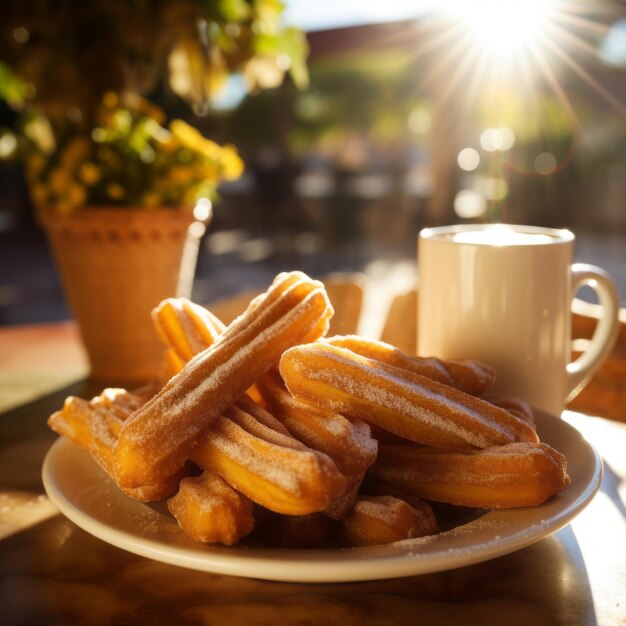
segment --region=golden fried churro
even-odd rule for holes
[[[496,375],[495,370],[488,365],[479,361],[471,360],[459,360],[450,359],[443,361],[446,367],[453,379],[453,386],[471,395],[480,395],[487,391],[495,379]]]
[[[166,382],[181,370],[186,362],[213,344],[222,333],[226,327],[213,313],[194,303],[184,298],[170,298],[165,300],[152,310],[151,315],[156,332],[167,347],[165,354],[162,376],[162,380]],[[248,395],[258,396],[253,385],[247,391]]]
[[[236,405],[275,431],[292,434],[299,440],[311,448],[328,454],[348,480],[346,490],[332,501],[326,511],[329,516],[339,518],[346,514],[352,507],[365,470],[372,464],[376,456],[377,444],[370,434],[368,425],[358,420],[353,424],[342,416],[331,412],[312,409],[294,399],[285,388],[278,372],[274,370],[265,375],[265,392],[261,394],[265,403],[280,420],[276,419],[256,404],[242,398]],[[209,345],[217,339],[224,329],[216,317],[203,315],[203,309],[183,299],[169,299],[153,310],[152,316],[160,335],[180,356],[181,360],[189,358],[193,351]],[[194,335],[201,338],[193,342],[187,338]]]
[[[449,360],[445,361],[434,357],[418,357],[410,355],[389,344],[376,340],[353,335],[328,337],[325,341],[339,347],[346,348],[362,356],[404,369],[456,388],[472,395],[480,395],[489,388],[495,378],[495,370],[481,362],[469,360],[460,361],[456,360]]]
[[[158,378],[162,385],[163,385],[174,376],[181,371],[185,363],[176,353],[173,349],[169,348],[165,350],[163,357],[163,361]]]
[[[333,311],[322,285],[299,272],[281,273],[266,292],[252,301],[246,311],[230,325],[210,347],[197,355],[150,400],[126,420],[118,438],[114,453],[117,481],[125,487],[137,487],[152,483],[179,470],[191,455],[196,439],[227,407],[231,406],[260,375],[276,364],[284,350],[291,346],[316,339],[324,334]]]
[[[339,414],[328,410],[316,408],[295,399],[286,388],[277,370],[272,370],[262,377],[257,385],[263,399],[277,420],[283,424],[295,437],[311,448],[325,453],[333,460],[344,475],[353,475],[362,473],[374,462],[377,452],[377,442],[371,435],[369,426],[361,420],[351,421]]]
[[[208,310],[184,298],[170,298],[161,302],[151,313],[154,326],[161,340],[174,351],[183,364],[213,344],[226,327],[219,319]]]
[[[315,408],[298,401],[287,391],[277,370],[272,370],[262,377],[256,385],[264,401],[279,421],[286,426],[293,435],[309,447],[327,454],[336,464],[341,473],[347,477],[346,489],[330,503],[325,512],[330,518],[341,519],[353,506],[366,469],[371,466],[376,458],[378,443],[371,435],[369,426],[361,420],[349,420],[335,412]]]
[[[66,399],[63,409],[52,414],[48,420],[48,424],[51,429],[88,451],[110,477],[117,483],[113,458],[113,449],[124,420],[130,406],[141,403],[141,399],[119,389],[112,389],[89,401],[71,395]],[[179,471],[154,483],[144,485],[138,488],[128,488],[119,485],[126,494],[135,499],[145,501],[155,501],[169,496],[176,492],[180,480],[188,471],[188,466],[184,465]]]
[[[113,477],[113,467],[112,450],[121,426],[122,420],[105,407],[93,407],[87,400],[70,395],[65,401],[62,409],[52,414],[48,419],[48,426],[54,431],[87,450],[108,474]]]
[[[430,500],[471,507],[496,509],[538,505],[564,489],[569,483],[565,457],[546,444],[540,443],[521,442],[479,450],[463,452],[455,452],[416,446],[412,444],[381,444],[379,457],[368,474],[380,490],[388,488]]]
[[[141,407],[147,401],[148,397],[137,392],[130,392],[125,389],[119,388],[105,388],[100,394],[92,399],[89,403],[95,406],[101,406],[106,408],[119,418],[119,423],[115,434],[116,438],[122,423],[129,415]]]
[[[536,433],[527,423],[508,412],[475,397],[412,372],[363,357],[349,350],[322,342],[287,349],[280,360],[280,372],[291,394],[304,402],[369,421],[401,437],[438,448],[481,448],[509,443],[519,440],[538,441]]]
[[[353,510],[338,523],[339,527],[338,533],[341,540],[344,544],[351,547],[379,545],[438,533],[438,526],[433,512],[427,503],[422,502],[419,508],[410,505],[404,500],[391,496],[359,496]]]
[[[273,511],[289,515],[304,515],[321,511],[345,488],[346,480],[334,463],[327,455],[309,449],[293,437],[284,435],[259,424],[252,426],[253,418],[238,407],[232,407],[225,411],[200,438],[192,454],[192,460],[202,468],[218,474],[234,488],[255,502]]]
[[[525,401],[519,398],[508,396],[485,396],[484,399],[489,402],[506,410],[527,422],[532,426],[535,427],[535,419],[532,407]]]
[[[234,545],[243,537],[250,533],[254,527],[255,520],[252,514],[253,502],[236,491],[221,478],[213,473],[205,471],[200,476],[182,478],[178,493],[167,501],[168,508],[182,529],[195,540],[207,543],[221,543],[227,545]]]

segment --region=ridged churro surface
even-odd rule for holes
[[[505,444],[520,440],[537,441],[537,434],[527,423],[504,410],[468,394],[415,373],[358,355],[352,351],[323,342],[297,346],[283,353],[280,364],[280,372],[288,388],[294,397],[311,404],[363,419],[406,439],[438,448],[486,447]]]
[[[154,397],[127,419],[119,435],[114,454],[118,482],[127,487],[137,487],[154,482],[160,477],[176,472],[191,454],[197,438],[221,413],[234,403],[261,374],[277,363],[281,355],[288,347],[317,339],[324,334],[333,311],[322,284],[299,272],[280,274],[267,292],[253,300],[246,311],[225,330],[211,346],[191,359]]]

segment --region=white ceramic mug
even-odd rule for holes
[[[596,266],[572,263],[575,236],[569,231],[527,226],[493,224],[489,225],[459,225],[425,229],[420,232],[418,246],[419,295],[418,318],[418,355],[480,360],[494,367],[497,374],[492,393],[512,395],[526,400],[536,407],[558,415],[569,401],[582,389],[613,347],[618,333],[619,298],[615,286],[607,273]],[[571,362],[571,306],[573,297],[582,285],[589,285],[594,289],[604,310],[587,350],[575,361]]]

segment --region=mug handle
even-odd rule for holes
[[[619,330],[618,318],[619,312],[619,298],[617,290],[613,281],[608,273],[597,266],[581,263],[572,264],[572,291],[574,295],[581,286],[588,285],[595,291],[604,310],[603,315],[598,321],[587,350],[574,361],[567,364],[567,386],[568,394],[565,402],[571,401],[583,388],[610,352],[616,342]]]

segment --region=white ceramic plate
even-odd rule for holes
[[[562,528],[591,501],[600,485],[602,474],[602,463],[598,454],[577,430],[559,418],[538,412],[537,423],[540,438],[562,452],[567,458],[571,484],[563,493],[538,507],[493,511],[444,533],[428,538],[409,540],[383,546],[350,549],[306,550],[210,546],[196,543],[183,533],[165,507],[152,507],[126,497],[85,451],[63,438],[58,439],[49,450],[43,465],[43,482],[49,497],[68,518],[84,530],[108,543],[141,556],[188,568],[216,573],[271,580],[298,582],[334,582],[382,579],[436,572],[473,564],[519,550],[544,538]]]

